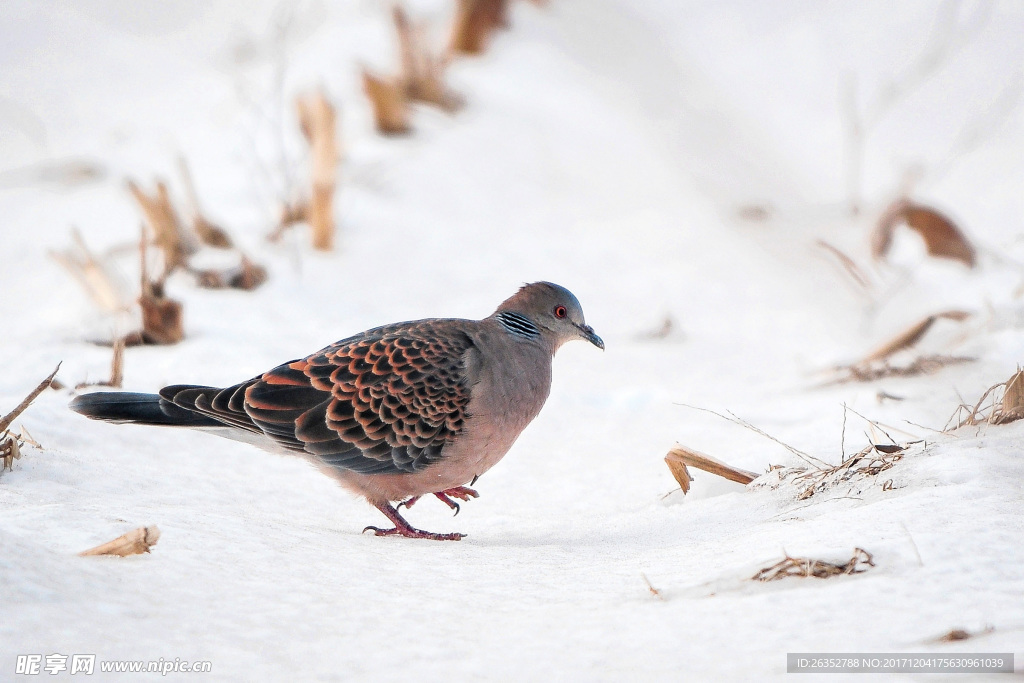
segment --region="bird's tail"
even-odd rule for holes
[[[95,392],[76,397],[68,406],[73,410],[89,418],[118,423],[135,423],[155,425],[191,427],[223,427],[223,423],[201,414],[178,406],[156,394],[124,392]]]

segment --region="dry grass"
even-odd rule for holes
[[[917,441],[904,444],[870,444],[859,451],[845,458],[843,462],[834,466],[799,472],[794,471],[787,473],[792,475],[792,482],[802,488],[802,492],[797,496],[798,500],[804,500],[841,482],[849,480],[856,476],[875,476],[893,467],[903,458],[908,447]],[[884,490],[891,490],[891,486]]]
[[[732,414],[728,416],[702,408],[695,409],[710,413],[751,430],[779,444],[804,461],[804,466],[771,466],[768,471],[777,473],[777,479],[764,484],[773,488],[786,484],[798,487],[797,500],[805,500],[838,484],[866,477],[874,477],[892,468],[903,458],[910,447],[921,442],[916,440],[898,444],[881,424],[867,418],[844,404],[843,425],[841,440],[842,461],[836,465],[792,447]],[[694,466],[747,485],[759,476],[754,473],[736,469],[701,453],[676,446],[665,459],[673,475],[685,493],[688,489],[691,479],[687,465]],[[866,422],[872,431],[868,445],[856,453],[846,456],[846,418],[849,411]],[[891,481],[883,483],[883,490],[892,490],[894,487]],[[883,438],[891,443],[877,443]]]
[[[850,575],[865,572],[870,567],[875,566],[872,554],[860,548],[855,548],[853,555],[847,563],[837,564],[827,561],[792,557],[787,554],[784,559],[773,565],[762,569],[750,579],[764,582],[779,580],[789,577],[811,577],[824,579],[836,576]]]
[[[131,306],[130,299],[113,271],[106,262],[91,251],[78,230],[73,228],[72,232],[73,248],[60,251],[51,251],[50,255],[75,278],[93,301],[103,310],[113,313],[129,310]]]
[[[51,387],[60,368],[60,362],[53,372],[36,386],[15,408],[0,419],[0,468],[0,472],[12,469],[14,460],[20,459],[22,445],[27,441],[39,446],[29,437],[23,436],[28,433],[23,431],[21,435],[15,435],[10,432],[10,426],[46,388]]]
[[[971,357],[944,355],[921,355],[909,363],[893,364],[890,359],[898,353],[910,350],[921,341],[938,320],[946,320],[962,323],[972,315],[968,312],[961,310],[950,310],[929,315],[887,341],[855,363],[833,368],[836,376],[825,384],[839,384],[853,381],[865,382],[892,377],[909,377],[932,374],[947,366],[975,361]]]
[[[1019,369],[1007,380],[989,387],[982,395],[973,407],[962,403],[947,423],[946,429],[956,429],[966,426],[974,426],[982,424],[1006,424],[1024,418],[1024,370]]]
[[[939,355],[920,356],[907,365],[893,365],[887,362],[883,362],[879,364],[866,364],[860,363],[848,366],[841,366],[835,369],[840,375],[836,378],[826,384],[840,384],[850,382],[868,382],[891,377],[912,377],[933,374],[948,366],[974,362],[976,358],[963,356]]]
[[[163,272],[159,279],[163,281],[178,268],[186,266],[189,258],[198,249],[193,236],[187,232],[171,202],[167,186],[162,180],[157,180],[155,194],[150,195],[145,192],[133,181],[128,181],[128,189],[139,205],[150,233],[162,252],[164,261]]]

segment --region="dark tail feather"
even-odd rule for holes
[[[155,394],[123,392],[96,392],[78,396],[68,405],[72,410],[90,418],[119,423],[137,423],[155,425],[194,427],[207,427],[224,426],[223,423],[196,412],[179,407]]]

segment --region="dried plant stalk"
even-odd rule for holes
[[[779,580],[791,576],[802,577],[829,578],[835,576],[861,573],[874,566],[872,554],[860,548],[855,548],[853,555],[847,563],[837,564],[825,561],[791,557],[787,555],[783,560],[769,567],[762,569],[753,576],[751,580],[764,581]]]
[[[108,385],[115,388],[122,388],[123,376],[124,354],[126,343],[125,337],[121,336],[114,340],[113,349],[113,354],[111,366],[111,375]]]
[[[823,240],[820,239],[816,241],[817,246],[836,257],[843,269],[855,283],[863,289],[868,291],[872,287],[871,282],[864,274],[862,270],[852,258],[835,246]]]
[[[684,462],[678,458],[666,456],[665,461],[675,479],[679,484],[684,494],[688,493],[692,478]]]
[[[436,106],[449,113],[453,113],[463,106],[464,102],[460,96],[448,88],[444,81],[443,76],[446,63],[440,56],[434,54],[426,47],[422,38],[422,32],[413,27],[407,15],[401,6],[396,5],[393,10],[393,18],[400,46],[401,60],[401,71],[399,79],[403,87],[406,100],[417,101]]]
[[[301,129],[311,149],[312,165],[311,171],[312,195],[307,218],[312,230],[313,247],[320,250],[333,249],[335,228],[333,210],[333,200],[336,183],[336,169],[339,158],[336,136],[336,110],[321,91],[307,96],[297,98],[296,103]]]
[[[458,0],[449,46],[450,52],[475,55],[480,54],[485,50],[490,36],[494,29],[508,26],[508,0]]]
[[[143,327],[141,334],[143,342],[150,344],[173,344],[182,340],[184,336],[182,304],[165,296],[163,278],[157,281],[150,280],[147,269],[145,229],[140,239],[141,281],[141,291],[138,302],[141,308]],[[168,273],[165,269],[164,277]]]
[[[6,431],[13,422],[46,388],[50,386],[59,370],[61,363],[58,363],[54,371],[29,393],[17,407],[2,418],[0,418],[0,434]]]
[[[933,208],[914,204],[904,197],[893,202],[880,217],[872,237],[872,255],[877,259],[884,259],[890,250],[895,229],[901,224],[905,224],[919,234],[925,242],[928,253],[935,257],[957,260],[972,268],[976,265],[976,253],[974,247],[952,220]]]
[[[677,481],[685,493],[689,490],[690,476],[686,466],[692,466],[702,470],[744,485],[748,484],[759,476],[755,473],[730,466],[710,456],[677,444],[664,458]]]
[[[880,365],[871,365],[857,364],[835,368],[844,374],[825,384],[840,384],[852,381],[867,382],[892,377],[911,377],[933,374],[948,366],[974,362],[976,358],[963,356],[931,355],[917,358],[907,366],[894,366],[885,362]]]
[[[142,210],[147,224],[164,256],[164,271],[161,280],[178,268],[186,265],[189,257],[197,250],[190,237],[184,231],[180,220],[171,203],[166,184],[159,180],[156,185],[156,194],[152,196],[145,194],[134,181],[129,181],[128,188]]]
[[[97,305],[110,312],[126,311],[129,307],[128,300],[118,283],[117,279],[91,251],[78,230],[73,227],[72,232],[74,248],[64,251],[51,251],[50,255],[75,277]]]
[[[179,170],[188,200],[192,229],[202,243],[215,248],[226,249],[233,247],[233,243],[225,230],[210,221],[203,215],[189,168],[184,158],[179,156],[178,162]]]
[[[375,75],[364,69],[362,75],[364,90],[372,105],[376,129],[383,135],[399,135],[408,133],[411,129],[409,122],[410,114],[405,85],[400,79],[394,78],[386,79]]]
[[[158,542],[160,535],[159,528],[154,525],[135,529],[111,541],[79,553],[80,556],[114,555],[123,557],[136,554],[149,553],[151,548]]]

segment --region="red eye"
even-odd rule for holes
[[[565,318],[567,314],[567,309],[563,306],[559,305],[554,309],[554,313],[555,317],[560,318]]]

